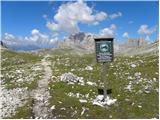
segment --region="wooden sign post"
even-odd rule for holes
[[[113,61],[113,38],[95,38],[95,45],[96,55],[96,59],[98,63],[102,63],[102,80],[104,84],[103,93],[104,91],[104,100],[107,96],[107,88],[106,73],[106,62],[110,62]]]

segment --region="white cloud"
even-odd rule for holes
[[[32,35],[37,34],[39,34],[39,30],[35,29],[34,28],[31,32]]]
[[[46,25],[49,29],[56,32],[57,31],[59,31],[59,27],[58,24],[51,22],[48,21]]]
[[[129,38],[129,36],[128,32],[124,32],[122,36],[122,37],[126,38]]]
[[[100,12],[95,15],[95,20],[100,21],[104,20],[107,16],[107,13],[103,12]]]
[[[6,33],[5,34],[5,39],[14,39],[15,38],[12,34]]]
[[[80,1],[74,2],[69,2],[65,4],[63,4],[59,7],[57,12],[54,17],[54,22],[52,21],[48,21],[46,25],[50,30],[55,31],[64,31],[70,33],[75,33],[80,31],[78,25],[78,23],[91,24],[95,25],[99,23],[99,21],[101,21],[108,17],[106,13],[101,11],[102,12],[98,12],[95,14],[93,14],[93,8],[89,7],[86,3],[81,0]]]
[[[149,28],[148,29],[148,25],[144,24],[145,25],[141,25],[137,32],[141,35],[151,35],[153,33],[157,30],[157,26],[156,26]]]
[[[115,35],[116,25],[112,24],[109,26],[111,27],[105,28],[101,30],[100,31],[99,35],[102,37],[114,37]]]
[[[109,16],[110,19],[114,19],[118,17],[121,17],[122,15],[122,13],[120,12],[116,13],[114,13],[110,15]]]
[[[35,29],[34,28],[31,32],[31,37],[30,35],[29,39],[35,42],[48,42],[48,35],[40,33],[39,30]]]
[[[34,29],[31,31],[31,35],[29,36],[25,36],[24,38],[22,37],[17,37],[11,34],[7,33],[5,33],[3,38],[2,39],[4,42],[5,43],[10,46],[18,46],[22,48],[23,45],[23,47],[26,46],[34,46],[38,48],[47,48],[54,47],[55,44],[58,43],[58,39],[56,35],[52,36],[49,36],[43,33],[41,33],[38,29]]]

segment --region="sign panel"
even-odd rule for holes
[[[95,42],[96,56],[97,62],[106,62],[113,61],[113,38],[95,38]]]

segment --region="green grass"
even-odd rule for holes
[[[28,53],[16,52],[8,50],[4,50],[3,52],[2,50],[1,65],[2,63],[1,68],[2,66],[1,70],[2,76],[1,78],[3,81],[2,85],[6,87],[4,88],[11,89],[19,87],[28,87],[28,89],[35,89],[37,86],[37,80],[39,80],[43,74],[42,71],[36,71],[32,70],[32,67],[34,67],[34,64],[40,61],[42,57],[39,57],[39,56],[32,53]],[[19,83],[15,82],[17,79],[21,79],[19,78],[24,79],[33,79],[32,82],[27,82],[29,81]],[[16,70],[21,70],[21,73],[17,73]]]
[[[8,50],[4,50],[6,51],[2,51],[1,56],[1,60],[5,59],[4,60],[5,62],[2,61],[1,66],[2,67],[17,65],[29,63],[34,63],[40,60],[42,58],[40,57],[39,56],[32,53],[17,52]]]
[[[53,79],[54,83],[50,83],[50,88],[51,86],[50,92],[53,97],[51,99],[51,105],[57,106],[53,113],[59,118],[106,118],[106,119],[111,117],[114,118],[151,118],[158,117],[158,94],[155,89],[158,88],[158,76],[155,72],[158,72],[158,56],[141,56],[127,57],[119,56],[115,58],[114,62],[110,63],[107,63],[107,72],[106,76],[108,84],[108,88],[112,88],[112,93],[110,96],[117,99],[116,105],[111,106],[107,109],[102,108],[98,106],[93,106],[91,102],[85,103],[84,104],[80,103],[78,98],[74,97],[70,97],[65,94],[70,92],[75,93],[80,93],[84,95],[89,93],[90,94],[90,98],[94,99],[97,94],[97,88],[100,88],[101,78],[101,63],[96,63],[94,53],[89,55],[80,56],[72,55],[61,55],[57,56],[57,55],[51,57],[50,60],[57,63],[52,66],[53,74],[58,79]],[[71,85],[66,84],[68,83],[58,82],[59,76],[67,72],[71,72],[80,77],[83,77],[85,82],[86,81],[96,82],[98,85],[97,87],[91,86],[85,85],[87,86],[83,86],[76,84],[73,89]],[[129,83],[129,81],[133,82],[133,90],[134,91],[130,92],[124,89]],[[152,87],[149,94],[144,92],[144,85],[149,85]],[[142,82],[135,83],[140,80],[133,75],[137,72],[141,73]],[[84,106],[90,109],[83,115],[80,115],[83,106]],[[83,69],[88,65],[93,67],[93,71],[87,71]],[[155,77],[157,81],[150,84],[146,81],[153,80]],[[132,75],[133,80],[128,80],[127,77]],[[61,107],[66,107],[66,111],[60,110]],[[131,68],[131,64],[135,64],[136,66],[135,68]],[[76,115],[72,116],[73,111],[77,111]],[[142,93],[136,93],[141,90],[142,90]],[[62,101],[61,105],[58,101]],[[74,72],[70,70],[75,69]],[[142,108],[137,107],[140,105]],[[89,90],[92,90],[91,94]],[[142,59],[143,63],[140,62]]]
[[[1,72],[3,76],[1,78],[3,81],[2,85],[6,87],[4,88],[11,89],[19,87],[21,88],[24,87],[28,87],[28,89],[35,89],[37,86],[37,81],[40,80],[43,75],[43,69],[42,71],[38,70],[40,71],[35,71],[30,68],[33,68],[33,65],[29,64],[24,64],[26,65],[15,65],[11,67],[10,66],[4,67],[7,68],[1,71]],[[23,79],[25,81],[23,82],[15,82],[19,79]],[[17,73],[16,70],[20,70],[22,71],[21,73]],[[27,81],[28,80],[30,81]]]
[[[57,118],[90,118],[94,119],[95,118],[99,119],[104,118],[104,119],[113,118],[117,119],[126,118],[130,118],[134,119],[138,118],[141,119],[158,117],[158,113],[159,109],[158,107],[159,101],[158,93],[155,89],[159,88],[158,83],[159,83],[158,70],[158,56],[153,55],[147,56],[135,56],[131,57],[123,56],[116,56],[113,62],[107,63],[107,71],[106,75],[107,83],[107,87],[112,89],[112,93],[110,97],[117,99],[117,102],[113,105],[106,108],[99,107],[92,104],[92,100],[97,96],[97,89],[102,87],[99,85],[102,83],[101,78],[102,63],[96,63],[95,54],[89,54],[81,55],[71,54],[71,50],[63,50],[57,50],[53,52],[49,52],[50,56],[48,59],[52,62],[51,67],[53,75],[57,78],[53,78],[49,84],[50,89],[49,89],[51,97],[49,106],[55,105],[55,109],[53,111],[54,116]],[[2,53],[2,59],[7,59],[4,61],[2,61],[2,68],[2,75],[7,73],[12,74],[11,72],[19,68],[25,68],[25,73],[31,73],[30,69],[30,65],[34,64],[40,61],[42,57],[32,54],[24,53],[20,53],[5,51],[7,52]],[[83,86],[78,84],[72,85],[60,81],[59,76],[67,72],[71,72],[76,75],[83,78],[85,82],[89,81],[97,83],[97,87],[87,85]],[[24,87],[28,86],[30,90],[36,88],[36,82],[39,78],[40,75],[43,75],[43,71],[39,71],[38,70],[39,74],[35,75],[35,79],[32,84],[23,83],[19,86],[11,82],[14,78],[7,78],[5,84],[7,89],[11,89],[15,87]],[[29,99],[28,102],[24,107],[17,108],[17,112],[15,116],[12,116],[12,118],[31,118],[30,108],[27,106],[31,106]],[[133,90],[130,92],[124,88],[129,84],[130,80],[132,83]],[[81,94],[80,98],[72,97],[66,95],[71,92],[75,94],[79,93]],[[149,87],[150,93],[145,93],[144,87],[148,85]],[[92,66],[94,70],[88,71],[84,69],[88,66]],[[78,99],[85,99],[89,102],[85,103],[80,103]],[[83,107],[87,108],[86,112],[82,116],[81,113]],[[136,72],[140,72],[141,74],[140,78],[136,78],[135,75]],[[137,66],[135,68],[131,68],[131,64],[135,64]],[[127,79],[130,75],[133,79],[132,80]],[[84,97],[89,93],[89,98]],[[65,108],[67,110],[61,110],[61,108]],[[152,78],[156,78],[155,82]],[[140,105],[142,108],[137,107]],[[141,83],[139,80],[141,77]],[[151,83],[148,82],[151,81]]]
[[[37,79],[36,77],[36,79],[31,82],[32,83],[24,82],[20,84],[14,83],[13,82],[11,83],[8,79],[8,81],[4,83],[6,84],[4,84],[6,89],[11,89],[18,88],[22,88],[26,87],[31,90],[36,89],[38,85],[37,84],[37,80],[38,82],[39,78]]]

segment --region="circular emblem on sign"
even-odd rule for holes
[[[107,52],[109,47],[107,44],[101,44],[100,47],[100,51],[103,52]]]

